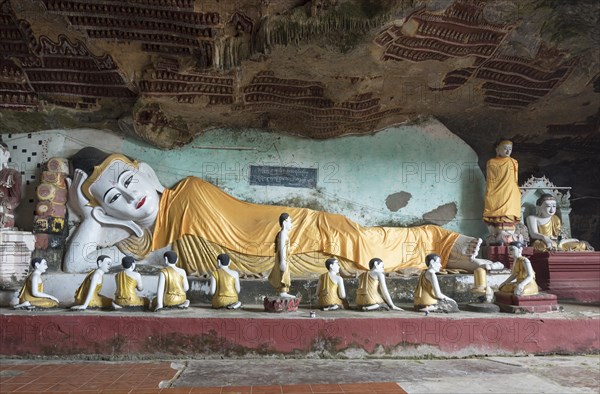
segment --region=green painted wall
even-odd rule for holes
[[[312,140],[279,135],[255,130],[242,131],[226,129],[212,130],[195,139],[193,143],[178,150],[164,151],[127,139],[123,143],[121,152],[152,165],[165,186],[171,187],[179,180],[190,175],[203,178],[219,186],[233,196],[251,202],[308,207],[343,214],[363,225],[410,225],[422,223],[424,214],[444,204],[456,203],[457,215],[443,227],[474,236],[483,236],[486,232],[481,220],[485,183],[483,175],[477,164],[477,155],[467,144],[433,118],[416,124],[391,127],[369,136],[351,136],[328,140]],[[249,170],[251,165],[315,168],[318,172],[316,189],[249,185]],[[393,213],[386,205],[388,195],[403,191],[412,195],[406,206]],[[218,148],[214,149],[194,148],[194,146]]]

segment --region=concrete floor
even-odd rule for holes
[[[61,360],[0,360],[0,392],[13,392],[136,393],[305,393],[448,393],[600,393],[600,354],[591,355],[565,356],[491,357],[468,359],[420,360],[393,360],[377,359],[355,360],[283,359],[273,358],[218,360],[172,360],[140,362],[92,362]]]
[[[279,360],[233,360],[189,361],[182,365],[182,371],[178,378],[172,383],[172,387],[189,387],[198,384],[209,386],[277,385],[306,384],[328,384],[378,382],[396,382],[409,393],[600,393],[600,355],[584,356],[498,357],[475,359],[426,360]],[[235,371],[244,371],[239,374],[231,373]]]

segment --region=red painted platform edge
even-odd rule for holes
[[[327,352],[332,355],[358,350],[370,354],[402,356],[406,355],[415,356],[433,354],[453,356],[505,354],[587,353],[600,351],[600,318],[580,318],[508,317],[452,319],[439,317],[354,319],[350,318],[325,319],[205,318],[153,318],[132,316],[0,315],[0,354],[7,356],[54,356],[84,354],[93,354],[117,356],[130,355],[211,355],[242,356],[248,354],[264,354],[298,355]]]

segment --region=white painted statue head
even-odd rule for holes
[[[31,268],[36,271],[43,273],[47,271],[48,267],[47,262],[46,260],[42,258],[36,257],[31,260]]]
[[[501,140],[496,146],[496,153],[498,157],[510,157],[512,153],[513,145],[512,141],[508,140]]]
[[[230,258],[228,254],[219,254],[217,257],[217,261],[218,267],[224,267],[229,266],[230,262]]]
[[[442,263],[441,258],[439,255],[435,254],[430,254],[426,256],[425,261],[427,268],[431,268],[435,271],[433,272],[438,272],[440,271],[442,267]]]
[[[109,256],[105,255],[102,255],[97,258],[97,265],[99,269],[105,273],[108,273],[112,264],[112,260]]]
[[[546,218],[550,217],[556,214],[557,210],[557,201],[555,196],[546,193],[541,196],[536,202],[539,217],[540,216]]]
[[[293,225],[292,218],[286,213],[282,213],[279,218],[279,223],[282,229],[286,230],[288,231],[292,229]]]
[[[88,147],[79,151],[72,159],[74,168],[84,171],[88,176],[81,186],[83,193],[89,201],[87,204],[94,207],[92,212],[95,219],[104,224],[125,226],[130,228],[136,235],[141,236],[143,232],[139,225],[145,226],[152,224],[158,212],[160,200],[160,194],[164,189],[151,167],[145,163],[140,163],[120,154],[107,154],[94,148]]]
[[[327,270],[336,274],[339,273],[340,269],[339,263],[338,259],[334,258],[329,258],[331,259],[327,259],[325,263],[325,266]]]
[[[136,265],[135,260],[132,256],[125,256],[124,258],[123,256],[121,263],[122,267],[126,270],[128,270],[128,269],[132,271],[135,270]]]
[[[508,249],[509,255],[512,259],[516,259],[520,257],[521,257],[523,248],[524,247],[522,243],[517,241],[510,243]]]
[[[379,258],[374,258],[369,261],[369,269],[376,272],[384,272],[384,262]]]

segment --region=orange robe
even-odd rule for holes
[[[152,250],[157,250],[171,244],[180,257],[179,265],[191,275],[203,274],[215,270],[215,256],[221,253],[232,253],[236,255],[235,270],[243,273],[262,274],[274,267],[275,257],[274,241],[279,230],[278,219],[281,213],[288,212],[296,225],[290,232],[291,249],[290,264],[292,273],[323,272],[323,258],[335,256],[340,260],[340,265],[349,271],[368,270],[368,263],[371,258],[378,257],[384,261],[388,272],[410,267],[422,267],[425,256],[430,253],[438,253],[445,264],[459,234],[434,225],[407,228],[393,227],[363,227],[341,215],[301,208],[252,204],[238,200],[213,185],[195,177],[187,177],[174,188],[165,190],[162,196],[152,241]]]
[[[520,221],[521,213],[521,194],[518,185],[518,161],[509,157],[497,157],[489,160],[487,165],[485,203],[483,218],[484,222],[501,227],[513,227]]]

